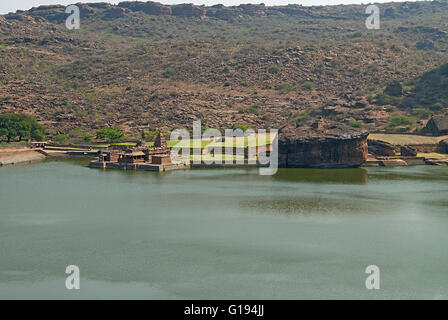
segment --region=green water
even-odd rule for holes
[[[145,172],[105,171],[86,168],[83,163],[68,161],[52,161],[26,166],[0,168],[0,298],[60,298],[65,299],[94,298],[197,299],[305,299],[311,298],[374,299],[397,298],[448,299],[448,168],[428,166],[334,170],[286,169],[271,177],[258,175],[257,170],[221,169],[178,171],[164,174]],[[79,266],[81,273],[81,290],[65,289],[65,267],[73,264]],[[365,286],[367,265],[377,265],[380,269],[380,290],[367,290]]]

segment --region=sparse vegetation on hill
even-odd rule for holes
[[[81,30],[65,29],[65,6],[47,6],[0,17],[0,112],[5,113],[26,113],[34,116],[46,127],[49,135],[55,137],[59,135],[82,141],[92,140],[97,130],[120,127],[126,136],[135,138],[141,131],[152,132],[158,129],[169,131],[176,127],[191,127],[193,120],[200,120],[205,128],[232,128],[241,124],[257,128],[278,128],[286,123],[321,116],[374,131],[419,130],[431,114],[445,114],[447,97],[448,25],[444,22],[448,13],[448,1],[380,4],[382,18],[380,31],[365,29],[365,6],[356,5],[319,7],[246,5],[231,7],[166,6],[154,3],[125,2],[117,6],[106,4],[81,4]],[[413,117],[403,125],[403,117]]]

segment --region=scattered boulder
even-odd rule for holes
[[[368,152],[373,155],[382,156],[395,156],[395,146],[387,142],[379,140],[369,140],[367,141],[368,145]]]
[[[401,146],[400,149],[401,156],[406,156],[413,157],[417,156],[417,150],[414,148],[410,146]]]
[[[333,168],[357,167],[364,163],[367,159],[367,137],[369,133],[365,131],[360,131],[341,123],[327,120],[320,120],[303,124],[298,127],[294,126],[287,126],[281,129],[279,135],[279,167],[300,167]]]

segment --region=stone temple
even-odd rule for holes
[[[135,147],[119,146],[110,147],[107,151],[99,151],[98,160],[90,162],[90,167],[97,168],[107,168],[116,169],[137,170],[160,171],[169,171],[179,169],[185,169],[189,168],[189,164],[179,163],[172,163],[170,155],[170,149],[167,145],[166,140],[160,132],[154,141],[154,146],[148,147],[143,138],[139,141]]]

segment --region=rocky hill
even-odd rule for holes
[[[78,31],[65,28],[65,6],[45,6],[0,16],[0,112],[24,112],[33,114],[48,127],[50,135],[63,134],[73,137],[105,127],[121,126],[128,135],[138,134],[142,129],[149,131],[161,128],[168,131],[175,127],[191,127],[193,120],[201,119],[204,127],[225,128],[246,125],[259,128],[280,127],[286,123],[307,121],[320,116],[373,131],[415,131],[422,127],[431,114],[445,114],[447,110],[445,65],[448,61],[448,1],[440,1],[379,4],[382,15],[381,30],[368,30],[365,25],[365,5],[303,7],[299,5],[268,7],[263,5],[217,6],[208,7],[186,4],[170,6],[157,3],[133,1],[112,5],[104,3],[80,4],[81,27]],[[401,87],[399,95],[389,94],[393,85]],[[437,76],[443,81],[434,83]]]

